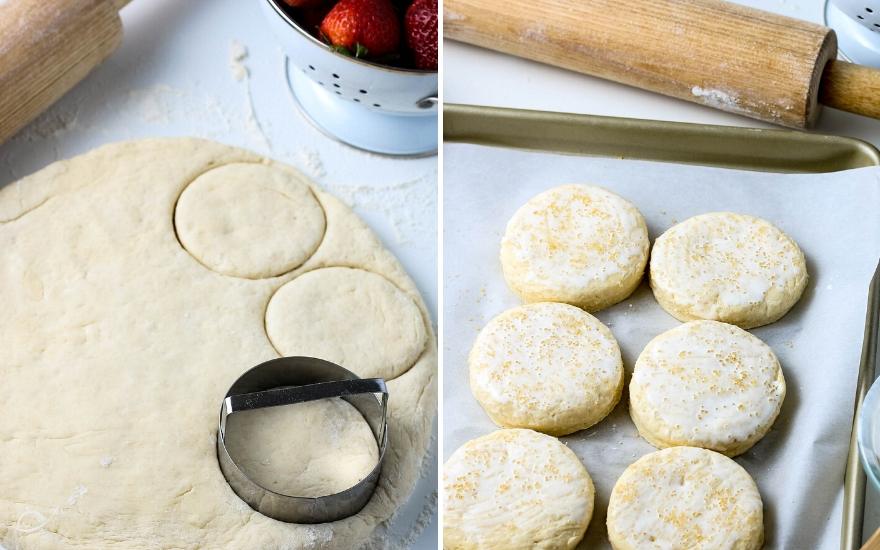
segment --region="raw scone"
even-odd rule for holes
[[[547,301],[568,303],[590,311],[597,311],[623,300],[633,292],[641,280],[648,257],[649,243],[647,228],[643,217],[633,205],[619,196],[602,188],[585,185],[565,185],[550,189],[533,197],[515,213],[508,224],[501,244],[501,261],[505,278],[511,289],[526,303]]]
[[[623,388],[624,371],[619,347],[610,330],[593,316],[572,305],[546,302],[526,305],[508,310],[491,320],[479,334],[469,356],[470,384],[474,395],[495,423],[503,427],[527,428],[554,435],[565,435],[591,426],[609,414],[619,400]]]
[[[650,267],[650,283],[657,300],[664,309],[679,320],[712,319],[750,328],[772,323],[785,315],[801,297],[808,279],[804,255],[796,243],[783,232],[765,220],[747,215],[722,212],[698,215],[672,227],[657,239],[653,248]]]
[[[114,144],[50,166],[0,191],[0,382],[0,546],[15,550],[113,549],[350,549],[362,543],[406,501],[415,484],[430,438],[436,403],[436,350],[427,312],[416,288],[399,263],[350,209],[292,168],[246,151],[203,140],[161,139]],[[389,444],[376,494],[358,515],[325,525],[284,524],[255,512],[233,493],[218,467],[215,445],[221,399],[235,379],[255,365],[281,355],[267,335],[266,308],[273,296],[309,273],[340,266],[374,274],[408,299],[409,310],[418,309],[423,323],[389,372]],[[275,303],[278,324],[270,327],[281,346],[295,340],[291,334],[317,330],[311,323],[361,308],[364,303],[385,304],[389,294],[379,286],[355,283],[324,305],[333,310],[285,311],[285,307],[300,308],[303,302]],[[269,457],[302,455],[305,437],[331,445],[334,434],[327,424],[299,414],[300,424],[275,429],[278,436]],[[369,328],[376,350],[396,349],[401,332],[390,323]],[[336,452],[353,458],[336,460],[341,469],[362,461],[365,449],[356,439],[336,442]],[[345,484],[346,479],[325,479],[326,470],[311,469],[295,480],[301,486]],[[340,324],[334,328],[336,341],[358,341],[361,327]],[[276,226],[268,228],[259,214],[264,210]],[[189,236],[181,245],[174,227]]]
[[[506,429],[469,441],[453,453],[443,468],[443,533],[445,550],[553,550],[574,548],[582,538],[591,519],[594,502],[594,487],[589,474],[575,454],[556,438],[525,429]]]
[[[674,447],[645,455],[626,469],[613,488],[608,505],[607,526],[610,540],[615,550],[756,550],[762,548],[764,535],[762,501],[756,485],[749,474],[733,460],[713,451],[691,447]]]
[[[665,332],[650,341],[637,359],[629,390],[631,416],[641,435],[652,444],[660,448],[685,445],[707,448],[732,457],[748,450],[767,433],[778,415],[787,390],[781,367],[771,348],[755,336],[733,325],[712,321],[692,321]]]

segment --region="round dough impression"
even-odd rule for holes
[[[190,183],[179,198],[175,213],[175,225],[179,239],[188,252],[209,269],[225,275],[254,279],[272,277],[288,272],[303,264],[317,250],[325,231],[325,216],[321,206],[307,183],[293,170],[253,163],[233,163],[209,170]]]
[[[339,397],[282,406],[236,412],[228,417],[225,442],[228,452],[239,468],[263,487],[282,494],[304,497],[317,497],[334,494],[352,487],[369,475],[378,462],[378,445],[370,427],[356,408]]]
[[[592,515],[594,500],[594,487],[589,474],[572,450],[553,437],[522,429],[505,429],[470,441],[454,452],[443,467],[443,533],[445,550],[534,550],[573,549],[583,537]]]
[[[772,349],[755,336],[735,326],[714,321],[692,321],[661,334],[649,342],[637,360],[630,385],[630,410],[632,418],[642,436],[657,447],[688,445],[707,448],[732,456],[745,452],[766,434],[778,415],[787,390],[781,367]]]
[[[679,320],[710,319],[735,324],[743,328],[752,328],[774,322],[787,313],[801,297],[808,279],[804,254],[792,239],[767,221],[752,216],[721,212],[695,216],[669,229],[655,241],[650,268],[650,282],[656,299],[664,309]]]
[[[754,481],[744,469],[731,459],[712,451],[691,447],[674,447],[645,455],[626,469],[613,488],[609,502],[607,520],[609,538],[615,550],[716,550],[722,548],[733,550],[757,550],[763,545],[763,520],[762,501]]]
[[[537,303],[511,309],[492,319],[480,333],[469,355],[470,383],[474,395],[495,423],[503,427],[528,428],[554,435],[564,435],[592,426],[610,413],[620,398],[624,380],[624,371],[619,347],[610,330],[593,316],[576,307],[559,303]]]
[[[505,280],[524,302],[550,301],[567,303],[592,311],[603,309],[626,298],[635,290],[641,280],[648,257],[649,243],[646,224],[638,210],[620,196],[598,187],[583,185],[565,185],[550,189],[532,198],[516,212],[508,224],[501,246],[501,259]]]
[[[297,277],[279,289],[269,302],[266,315],[266,330],[274,346],[283,356],[311,356],[337,363],[364,378],[379,377],[390,380],[404,373],[414,364],[426,346],[427,334],[422,316],[414,300],[382,276],[363,270],[340,267],[313,270]]]

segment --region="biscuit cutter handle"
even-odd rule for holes
[[[287,405],[328,398],[349,396],[368,393],[377,394],[382,394],[383,409],[387,401],[388,391],[383,379],[373,379],[360,379],[323,382],[299,386],[292,386],[272,389],[256,392],[229,396],[225,399],[227,414],[232,414],[240,411]]]
[[[60,98],[110,55],[122,41],[122,25],[118,11],[131,0],[16,0],[0,4],[0,143],[6,141]]]

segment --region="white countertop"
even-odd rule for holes
[[[769,128],[773,126],[758,121],[557,68],[447,40],[444,44],[444,102],[552,111],[725,125]],[[819,132],[860,138],[880,147],[880,121],[825,108],[815,132]],[[824,0],[739,0],[740,3],[794,17],[823,23]],[[880,524],[880,495],[869,489],[864,533],[869,536]]]
[[[166,0],[136,0],[121,11],[126,34],[121,47],[114,55],[41,117],[0,148],[0,187],[51,163],[113,141],[162,136],[199,136],[246,148],[294,165],[315,179],[320,186],[345,200],[378,234],[387,247],[395,253],[420,289],[437,324],[436,222],[437,158],[395,159],[362,152],[329,139],[301,116],[290,97],[283,69],[284,56],[262,16],[258,2],[235,0],[190,1]],[[414,529],[424,529],[414,548],[436,548],[437,516],[419,517],[420,511],[436,509],[436,469],[420,481],[414,496],[391,527],[399,541],[414,537]],[[249,78],[237,81],[230,63],[234,41],[248,49],[243,64],[248,68]]]

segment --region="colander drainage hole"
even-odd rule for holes
[[[322,86],[325,86],[325,84],[321,81],[317,82]]]
[[[341,96],[343,94],[339,91],[336,91],[336,94]]]
[[[373,106],[378,108],[382,106],[381,105],[377,103],[374,103]]]
[[[340,88],[340,85],[335,83],[332,85],[336,88]]]
[[[360,103],[360,99],[357,98],[353,98],[353,101],[356,102]]]
[[[866,7],[865,10],[869,13],[873,13],[873,9],[872,9],[868,7]]]
[[[857,18],[861,20],[864,20],[864,17],[861,15],[857,15]]]
[[[316,70],[314,66],[310,65],[308,66],[310,70],[314,71]]]
[[[332,75],[335,79],[339,79],[340,78],[338,74],[333,73]]]
[[[367,91],[363,89],[361,89],[358,91],[362,94],[367,94]]]

